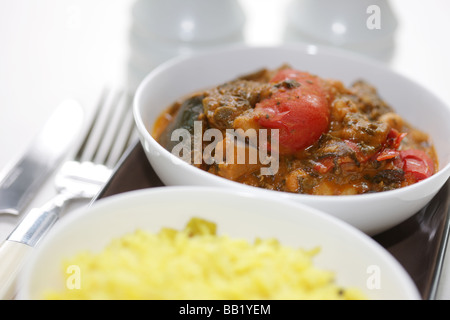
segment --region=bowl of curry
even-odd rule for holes
[[[137,90],[134,103],[134,111],[138,130],[149,161],[163,182],[168,185],[204,185],[248,189],[307,204],[336,216],[370,234],[376,234],[405,220],[426,205],[448,179],[450,151],[446,138],[450,133],[447,123],[450,118],[449,108],[431,93],[416,83],[373,61],[341,51],[323,47],[290,45],[279,47],[230,47],[189,57],[175,59],[158,67],[146,77]]]

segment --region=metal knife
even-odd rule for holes
[[[19,215],[29,203],[39,190],[45,180],[46,180],[61,161],[66,153],[69,146],[79,132],[80,131],[84,112],[81,106],[77,101],[69,99],[62,102],[55,110],[44,126],[42,130],[32,141],[29,147],[23,156],[8,170],[0,178],[0,214],[8,214]]]
[[[84,112],[80,104],[73,100],[66,100],[59,105],[45,125],[43,129],[33,141],[28,150],[16,164],[7,173],[1,181],[0,188],[0,213],[20,214],[33,197],[38,191],[42,183],[58,166],[63,159],[69,147],[81,129]],[[18,273],[33,247],[7,239],[0,244],[0,300],[14,298],[16,280]]]

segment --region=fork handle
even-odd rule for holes
[[[16,294],[16,280],[27,258],[30,254],[33,248],[25,244],[9,240],[5,240],[0,247],[0,300],[6,300],[13,299]]]
[[[50,229],[58,219],[67,199],[65,194],[58,195],[45,205],[43,207],[30,210],[8,237],[0,246],[0,300],[13,299],[17,292],[16,280],[26,260],[30,255],[34,248]]]
[[[7,240],[25,244],[31,247],[35,247],[39,240],[42,239],[47,232],[59,218],[60,213],[65,203],[66,196],[62,195],[58,195],[41,208],[35,208],[30,210],[29,212],[9,235]]]

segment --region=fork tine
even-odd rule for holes
[[[119,160],[122,155],[128,147],[134,130],[134,120],[131,107],[131,103],[132,97],[128,93],[124,92],[121,97],[117,110],[115,120],[111,127],[111,132],[108,151],[105,157],[105,165],[111,168],[115,166]]]
[[[116,129],[119,125],[115,116],[117,113],[117,107],[121,97],[121,92],[114,90],[110,90],[107,98],[103,106],[101,106],[102,111],[99,118],[97,119],[94,132],[92,145],[94,149],[92,154],[89,160],[95,163],[100,164],[104,164],[106,160],[106,155],[110,146],[113,142],[111,136],[111,135]]]
[[[123,90],[105,89],[102,93],[93,116],[85,139],[81,145],[77,154],[74,159],[81,162],[88,161],[98,164],[102,164],[110,168],[114,167],[134,137],[134,122],[131,105],[132,97],[128,92]]]
[[[107,90],[105,89],[100,96],[100,98],[96,105],[95,111],[93,116],[86,131],[85,136],[78,149],[75,155],[74,156],[74,160],[79,161],[83,161],[87,159],[87,148],[89,144],[90,138],[93,134],[94,128],[99,118],[102,105],[104,105],[107,97]]]

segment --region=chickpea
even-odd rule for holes
[[[350,185],[351,186],[345,186],[341,191],[341,195],[354,195],[358,193],[356,188],[355,187]]]
[[[328,181],[324,181],[320,183],[313,188],[313,194],[322,195],[332,195],[334,194],[333,190],[335,189],[333,185]]]
[[[286,187],[287,191],[292,192],[298,192],[300,187],[300,180],[307,177],[308,176],[306,172],[302,169],[296,169],[288,174],[286,178]]]
[[[384,114],[379,117],[379,121],[386,123],[387,125],[396,130],[401,131],[402,128],[404,124],[402,117],[397,114],[393,112],[389,112]]]

